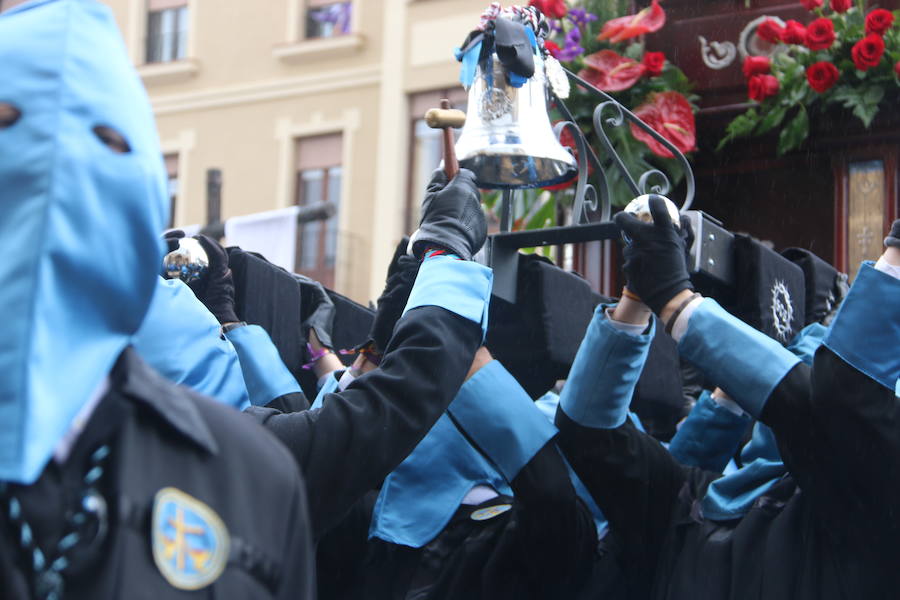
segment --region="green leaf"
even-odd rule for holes
[[[755,108],[751,108],[746,113],[738,116],[728,124],[726,131],[726,135],[719,143],[716,149],[717,153],[728,143],[735,139],[751,135],[759,122],[759,116]]]
[[[777,106],[769,111],[759,122],[755,129],[755,134],[760,135],[764,134],[780,125],[786,116],[787,107]]]
[[[867,129],[870,127],[872,121],[878,112],[878,105],[860,104],[853,107],[853,114],[859,118]]]
[[[805,109],[801,106],[800,110],[794,118],[790,120],[780,133],[777,148],[777,152],[779,156],[784,154],[801,146],[808,136],[809,130],[809,124],[808,115]]]
[[[870,86],[863,94],[863,100],[866,104],[877,105],[883,99],[885,92],[884,88],[880,86]]]

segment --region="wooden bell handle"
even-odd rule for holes
[[[442,127],[444,170],[448,180],[453,179],[459,171],[459,165],[455,151],[455,142],[451,127]],[[451,105],[449,99],[442,99],[440,104],[442,109],[447,110],[451,109]]]

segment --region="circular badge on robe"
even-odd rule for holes
[[[783,281],[777,280],[773,284],[771,292],[772,296],[770,311],[772,315],[774,328],[779,340],[786,341],[791,337],[792,331],[792,323],[794,315],[792,300],[791,296],[787,287]]]
[[[206,504],[175,488],[168,487],[160,490],[155,496],[152,518],[152,551],[154,560],[161,574],[175,588],[186,590],[196,590],[208,586],[219,578],[227,563],[230,539],[227,529],[218,515]]]
[[[483,521],[491,519],[510,510],[512,508],[512,504],[501,504],[479,509],[471,513],[470,518],[475,521]]]

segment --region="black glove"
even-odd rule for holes
[[[173,252],[179,248],[179,240],[185,237],[184,231],[175,229],[165,232],[163,237],[165,242],[167,246],[167,252]]]
[[[386,284],[383,292],[377,301],[377,311],[369,333],[369,340],[374,346],[374,350],[383,355],[392,336],[395,325],[400,318],[406,305],[417,276],[420,264],[419,260],[406,254],[406,249],[408,245],[408,238],[404,238],[398,246],[388,270]]]
[[[900,219],[898,219],[893,222],[891,230],[888,236],[885,238],[884,243],[885,246],[890,247],[900,248]]]
[[[335,307],[333,302],[322,284],[317,281],[303,275],[293,274],[301,289],[301,331],[305,339],[310,329],[314,330],[317,338],[322,346],[330,349],[334,348],[332,337],[333,325],[335,313]]]
[[[614,220],[619,227],[631,240],[623,249],[624,267],[629,289],[639,296],[646,305],[658,315],[664,306],[675,296],[683,290],[692,288],[685,261],[685,241],[672,222],[663,200],[658,197],[651,197],[649,205],[654,222],[646,224],[630,213],[621,212],[615,215]]]
[[[221,324],[240,321],[235,312],[235,291],[232,273],[229,267],[227,251],[217,242],[203,234],[194,235],[207,254],[209,262],[208,270],[205,276],[187,284],[206,307],[217,319]]]
[[[442,170],[435,171],[429,184],[423,204],[422,217],[419,228],[413,235],[412,253],[420,260],[429,247],[439,247],[454,253],[464,260],[471,260],[484,244],[487,233],[486,221],[480,205],[480,193],[475,183],[475,175],[467,169],[461,169],[455,178],[448,183],[445,175]]]

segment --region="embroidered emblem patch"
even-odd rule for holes
[[[470,518],[475,521],[483,521],[488,520],[506,512],[512,508],[512,505],[508,504],[500,504],[480,509],[479,509],[471,513]]]
[[[771,309],[775,331],[778,337],[782,341],[787,341],[790,337],[792,333],[792,323],[794,315],[791,295],[783,281],[776,280],[771,291],[772,296]]]
[[[168,487],[160,490],[155,497],[152,518],[152,548],[154,560],[163,577],[175,588],[186,590],[196,590],[207,586],[216,581],[224,570],[229,554],[229,534],[219,516],[206,504],[175,488]]]

